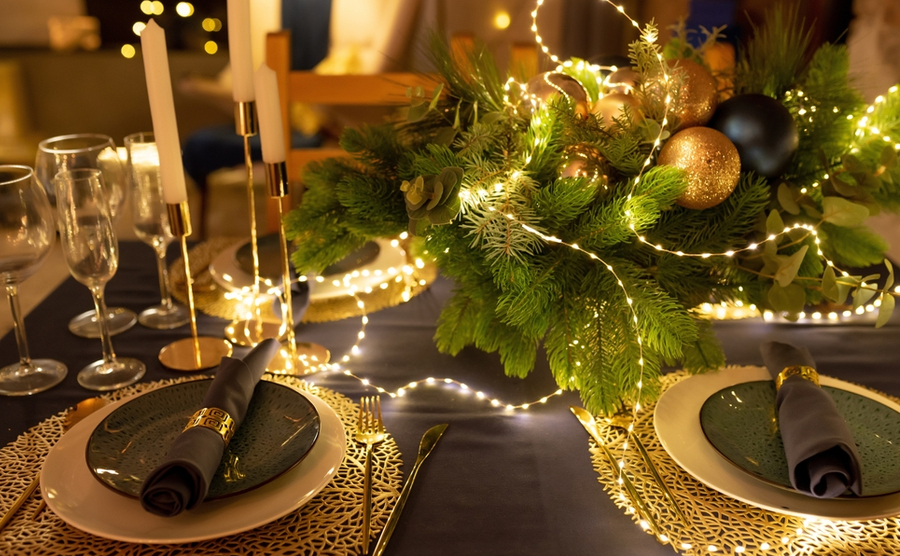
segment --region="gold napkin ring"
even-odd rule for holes
[[[819,376],[816,370],[812,367],[800,365],[785,367],[777,376],[775,380],[776,389],[780,389],[784,381],[791,376],[798,376],[804,380],[807,380],[819,387]]]
[[[185,427],[182,432],[194,427],[201,427],[210,429],[216,432],[220,435],[227,446],[235,432],[235,423],[231,416],[225,411],[214,407],[203,408],[194,413]]]

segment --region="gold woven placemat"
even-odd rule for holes
[[[437,276],[437,268],[431,263],[419,269],[410,260],[406,261],[413,269],[411,275],[406,276],[399,282],[392,280],[386,282],[387,288],[375,288],[370,293],[358,292],[356,297],[348,295],[312,301],[301,321],[310,323],[335,321],[358,316],[398,305],[427,289]],[[226,291],[214,281],[208,270],[210,264],[220,252],[239,242],[244,242],[247,238],[213,238],[197,245],[189,251],[189,260],[194,283],[195,308],[209,315],[230,320],[242,318],[237,309],[238,303],[225,297]],[[183,304],[187,303],[184,266],[183,260],[179,258],[169,267],[172,295]],[[264,305],[260,316],[264,319],[276,319],[271,305]],[[359,301],[363,301],[364,307],[359,307]]]
[[[627,458],[634,463],[627,468],[640,494],[652,509],[669,545],[678,553],[693,556],[718,554],[737,555],[814,555],[818,556],[875,555],[900,555],[900,519],[896,518],[851,522],[799,518],[768,511],[743,503],[706,486],[684,470],[668,455],[657,437],[653,422],[655,404],[648,404],[634,424],[634,430],[643,443],[690,524],[686,528],[670,508],[637,455],[632,450]],[[589,448],[594,469],[598,472],[601,485],[618,507],[628,512],[631,504],[617,481],[617,475],[591,439]],[[598,420],[599,430],[608,447],[617,455],[622,451],[623,434]],[[662,391],[691,375],[682,371],[662,377]],[[631,512],[632,517],[636,524],[640,520]]]
[[[346,556],[358,554],[361,541],[363,476],[365,448],[349,437],[342,465],[331,483],[299,510],[261,527],[243,533],[209,541],[171,545],[140,545],[104,539],[70,527],[47,508],[35,522],[29,519],[39,504],[37,495],[28,501],[0,534],[0,554],[22,556],[110,555],[123,556],[176,556],[289,554],[293,556]],[[6,511],[39,470],[45,456],[63,433],[64,411],[42,422],[19,436],[17,440],[0,450],[0,515]],[[377,533],[384,527],[390,510],[398,497],[402,480],[400,451],[389,434],[385,441],[374,447],[372,530]],[[358,406],[342,395],[324,388],[312,386],[294,377],[267,377],[266,379],[311,392],[322,399],[337,412],[347,431],[354,431]],[[205,377],[190,377],[140,384],[106,395],[112,401],[161,386]]]

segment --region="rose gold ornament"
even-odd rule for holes
[[[575,103],[575,112],[578,117],[585,118],[589,112],[589,105],[587,93],[581,83],[572,77],[558,72],[546,72],[537,75],[529,80],[526,86],[526,93],[538,103],[545,103],[553,94],[562,94],[572,99]]]
[[[600,179],[604,189],[608,181],[608,166],[606,160],[596,147],[586,144],[582,144],[567,148],[563,156],[563,162],[559,176],[563,178],[587,178],[591,181]]]
[[[609,92],[628,94],[633,90],[640,75],[631,68],[621,68],[610,74],[605,81]]]
[[[667,141],[661,150],[658,159],[658,164],[672,165],[685,171],[688,183],[688,187],[676,202],[680,206],[698,210],[713,207],[725,200],[734,190],[738,182],[740,174],[740,159],[736,148],[724,134],[710,128],[700,127],[693,127],[678,132]]]

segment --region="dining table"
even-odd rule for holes
[[[553,395],[558,388],[541,351],[532,372],[525,379],[505,376],[499,355],[468,347],[455,356],[440,353],[433,340],[441,310],[456,286],[450,279],[439,276],[425,291],[398,305],[369,314],[363,341],[359,340],[360,319],[353,317],[331,322],[301,323],[296,328],[298,341],[318,343],[328,348],[336,362],[359,341],[359,350],[339,371],[318,372],[304,377],[308,382],[337,392],[355,401],[375,393],[374,385],[393,393],[414,381],[434,377],[436,381],[405,389],[402,396],[381,395],[384,424],[400,451],[406,475],[414,462],[420,437],[429,428],[442,422],[450,425],[421,470],[386,552],[389,556],[532,555],[585,555],[650,556],[671,554],[679,548],[660,542],[641,528],[606,492],[592,461],[588,436],[568,407],[582,405],[577,391]],[[761,365],[760,343],[775,339],[807,347],[815,358],[819,373],[865,386],[893,396],[900,396],[900,323],[897,316],[879,329],[866,319],[795,323],[754,318],[715,321],[713,326],[730,365]],[[69,277],[24,319],[33,357],[62,360],[70,369],[67,378],[55,388],[29,396],[0,398],[0,445],[8,445],[27,430],[85,398],[97,395],[77,385],[76,371],[99,357],[100,341],[73,336],[65,327],[70,318],[93,307],[88,289]],[[139,312],[158,302],[158,284],[152,248],[139,242],[121,242],[118,272],[106,287],[107,303]],[[137,325],[112,339],[118,355],[139,358],[148,368],[142,383],[204,373],[184,373],[165,368],[156,357],[163,346],[190,335],[187,325],[173,330],[153,330]],[[221,337],[227,321],[200,313],[197,318],[199,334]],[[17,350],[12,332],[0,340],[0,354],[4,363],[15,361]],[[18,492],[0,492],[0,514],[6,510]],[[9,529],[0,532],[0,550],[8,540]],[[529,402],[527,410],[505,408]]]

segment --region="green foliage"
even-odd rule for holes
[[[858,304],[881,300],[880,326],[887,321],[893,308],[891,266],[887,283],[879,289],[876,278],[835,271],[881,262],[886,245],[862,223],[869,214],[900,209],[900,166],[892,137],[900,137],[900,94],[892,93],[868,110],[847,82],[848,59],[845,47],[828,45],[809,53],[810,29],[805,27],[795,6],[774,13],[740,56],[734,80],[737,91],[766,93],[784,103],[799,127],[799,147],[788,171],[777,180],[743,172],[733,193],[723,202],[707,210],[692,210],[676,205],[691,178],[689,171],[653,164],[657,146],[669,137],[659,59],[664,49],[647,39],[631,45],[631,62],[642,78],[634,94],[641,108],[609,123],[577,112],[574,100],[559,94],[534,105],[515,84],[507,89],[483,46],[477,46],[459,60],[441,40],[433,43],[432,54],[444,84],[434,90],[410,89],[410,107],[402,121],[345,132],[341,142],[353,160],[329,160],[309,166],[302,205],[287,216],[286,227],[297,248],[293,261],[300,272],[321,270],[370,239],[413,232],[419,255],[431,258],[457,286],[438,323],[435,341],[441,352],[456,354],[467,346],[498,353],[508,375],[520,377],[531,372],[542,344],[558,387],[578,390],[589,411],[609,413],[656,393],[661,364],[680,365],[694,373],[723,366],[724,356],[709,322],[698,318],[692,309],[705,302],[739,302],[781,312],[791,319],[821,298]],[[596,68],[576,59],[564,71],[584,83],[592,100],[605,92]],[[703,51],[689,48],[683,31],[664,53],[699,58]],[[656,28],[647,25],[641,36],[655,38]],[[721,30],[712,30],[705,45],[710,45]],[[675,75],[668,86],[682,86]]]

